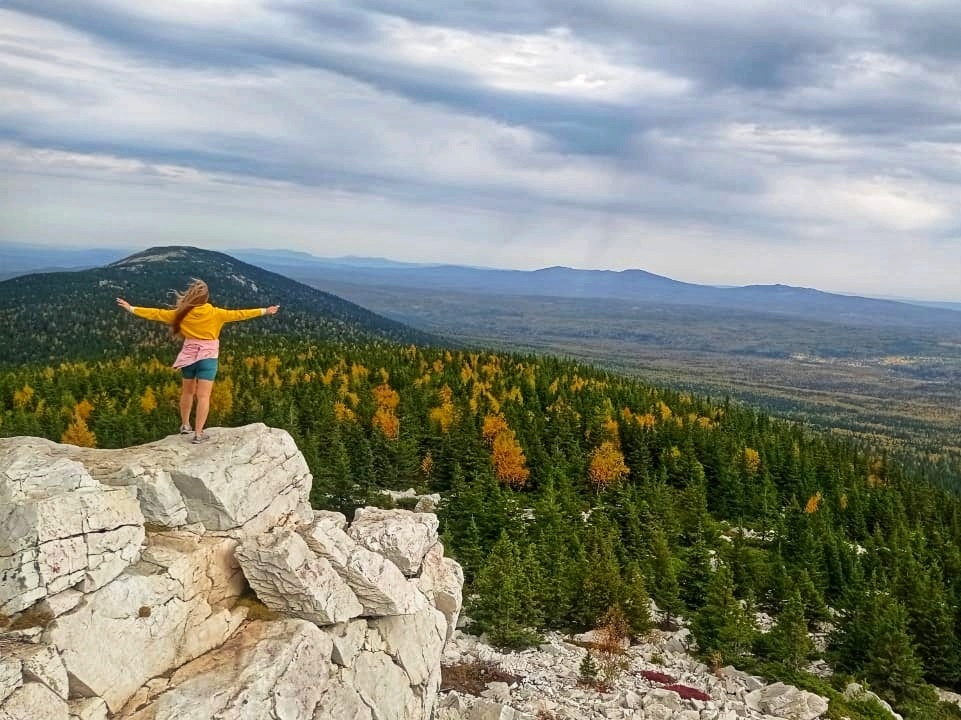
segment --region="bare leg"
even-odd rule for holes
[[[196,395],[197,399],[194,430],[196,435],[202,435],[209,411],[210,396],[215,381],[199,379],[197,381]]]
[[[190,423],[190,415],[196,390],[197,380],[193,378],[189,379],[183,379],[182,390],[180,401],[180,406],[182,425],[189,427]]]

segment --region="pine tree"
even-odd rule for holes
[[[647,591],[644,578],[637,563],[631,563],[627,569],[623,586],[624,592],[621,605],[630,630],[631,636],[635,638],[641,637],[651,629],[652,625],[650,610],[650,598]]]
[[[359,506],[349,458],[346,447],[341,438],[339,430],[335,429],[327,444],[325,457],[315,474],[310,495],[311,504],[317,508],[333,509],[351,517],[355,508]]]
[[[702,537],[698,537],[694,544],[685,552],[683,569],[681,573],[680,595],[688,609],[693,611],[698,609],[705,603],[707,588],[713,575],[712,566],[712,557],[710,551]]]
[[[753,620],[734,596],[733,576],[729,568],[722,564],[716,570],[708,587],[705,603],[692,620],[691,629],[702,655],[707,656],[717,652],[725,662],[732,662],[745,655],[752,645],[756,631]]]
[[[542,624],[543,616],[537,602],[536,588],[540,573],[531,552],[522,552],[505,531],[492,548],[473,585],[473,598],[469,604],[468,614],[472,619],[472,629],[487,633],[491,643],[498,647],[518,648],[532,645],[540,639],[536,629]]]
[[[927,700],[928,691],[923,678],[923,668],[907,630],[907,616],[902,605],[890,597],[879,593],[875,596],[876,600],[873,631],[865,651],[864,675],[876,692],[891,703],[898,705],[906,702]]]
[[[669,626],[684,610],[684,606],[680,596],[680,589],[677,570],[677,563],[670,551],[667,541],[662,532],[657,528],[653,538],[653,554],[649,576],[653,578],[652,596],[659,609],[664,615],[665,624]]]
[[[777,618],[776,624],[765,637],[765,645],[769,657],[794,671],[800,670],[806,663],[815,648],[807,632],[807,622],[804,615],[804,607],[799,593],[795,588]]]
[[[587,560],[580,586],[580,591],[575,599],[575,619],[583,627],[590,627],[594,625],[605,610],[615,604],[623,593],[620,567],[615,552],[617,541],[616,530],[602,513],[595,512],[586,531],[585,554]]]
[[[551,580],[539,587],[540,601],[545,613],[545,620],[550,627],[563,627],[569,623],[573,611],[574,599],[584,572],[583,554],[577,537],[573,518],[566,515],[556,492],[553,474],[547,480],[534,507],[534,521],[532,529],[537,556],[545,576]]]
[[[961,679],[961,651],[955,626],[954,614],[942,581],[938,568],[924,568],[916,564],[907,588],[900,595],[905,598],[909,629],[918,647],[918,653],[923,665],[925,676],[933,683],[952,684]]]
[[[592,687],[597,684],[600,669],[597,663],[594,659],[590,650],[586,650],[579,667],[579,679],[582,684]]]

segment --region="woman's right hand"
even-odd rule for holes
[[[268,306],[265,311],[267,315],[273,315],[277,313],[279,309],[279,305],[271,305],[273,306]]]
[[[117,304],[125,310],[129,312],[132,312],[132,307],[129,302],[128,302],[122,298],[118,297],[116,299]]]

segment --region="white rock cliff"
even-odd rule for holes
[[[337,513],[312,511],[308,502],[312,476],[288,433],[256,424],[234,429],[212,429],[210,442],[196,447],[177,435],[146,445],[118,450],[85,449],[34,438],[0,438],[0,720],[233,720],[426,720],[434,714],[440,680],[440,659],[460,615],[463,573],[437,540],[437,518],[432,514],[362,508],[353,523]]]

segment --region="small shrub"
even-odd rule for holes
[[[724,656],[720,651],[714,650],[708,654],[707,659],[712,671],[715,675],[719,675],[720,671],[724,664]]]
[[[630,633],[629,625],[625,615],[619,606],[615,605],[608,609],[602,617],[598,631],[598,641],[597,646],[600,664],[600,670],[606,684],[611,685],[615,682],[619,674],[625,670],[628,664],[624,657],[624,644]]]
[[[653,652],[650,658],[650,663],[657,665],[665,665],[665,659],[663,655],[659,652]]]
[[[671,685],[664,686],[664,689],[672,691],[678,694],[683,699],[688,699],[704,701],[709,701],[712,699],[710,695],[698,689],[679,684],[673,684]]]
[[[656,671],[648,670],[643,670],[638,674],[642,677],[652,682],[669,685],[675,684],[678,680],[670,675]]]
[[[517,682],[520,678],[504,671],[492,662],[471,662],[441,667],[441,691],[453,690],[462,693],[477,696],[486,689],[486,685],[491,682],[504,682],[510,684]]]
[[[544,709],[538,711],[536,716],[536,720],[559,720],[557,715],[551,711]]]

